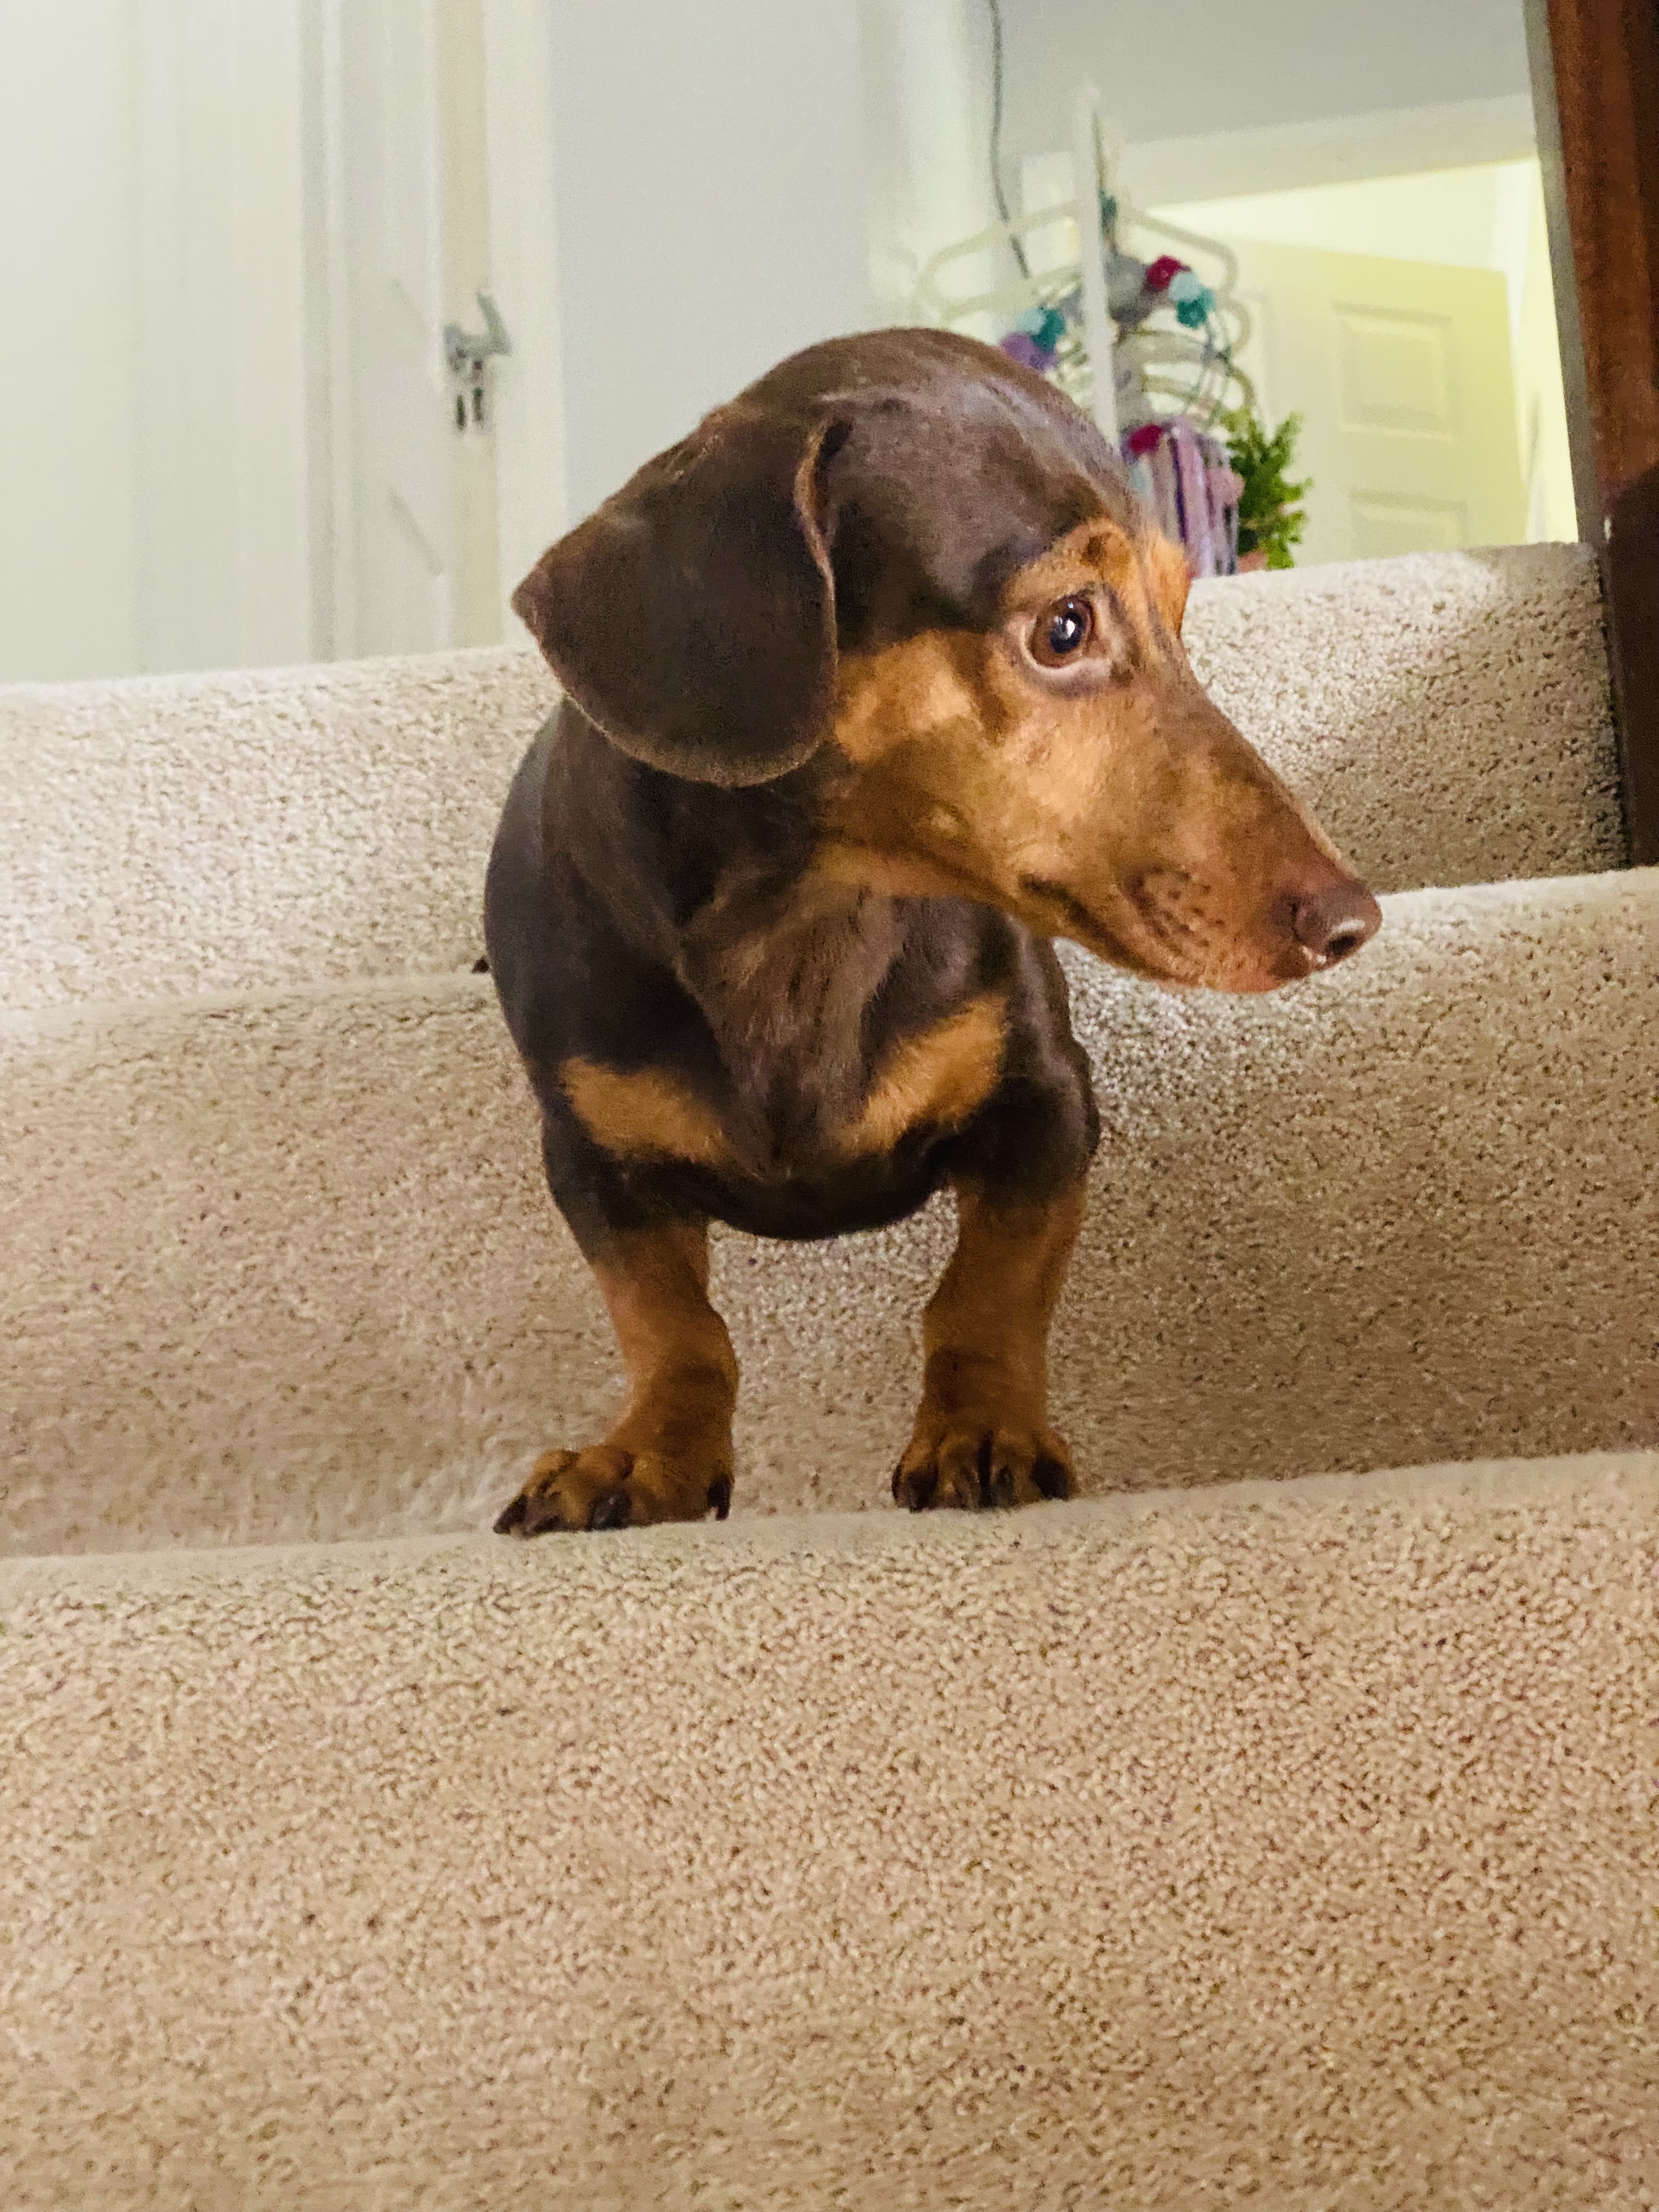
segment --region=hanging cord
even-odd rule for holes
[[[1000,0],[987,0],[992,30],[992,79],[993,106],[989,153],[990,179],[998,214],[1005,226],[1012,222],[1003,179],[1001,146],[1004,100],[1004,35]],[[1011,232],[1007,241],[1022,276],[1029,279],[1030,273],[1027,257],[1020,239]]]

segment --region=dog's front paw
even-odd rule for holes
[[[538,1458],[526,1485],[495,1522],[495,1533],[526,1538],[554,1531],[596,1530],[677,1521],[700,1521],[712,1510],[720,1520],[727,1516],[732,1489],[730,1453],[712,1450],[706,1457],[674,1457],[647,1452],[636,1453],[609,1442],[580,1450],[551,1449]]]
[[[892,1492],[897,1503],[913,1511],[937,1509],[975,1510],[1016,1505],[1070,1497],[1074,1485],[1070,1453],[1063,1440],[1045,1425],[965,1412],[933,1415],[924,1407],[912,1439],[892,1477]]]

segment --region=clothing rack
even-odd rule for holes
[[[1225,246],[1136,208],[1121,183],[1095,88],[1085,86],[1074,97],[1070,138],[1074,189],[1073,199],[1001,220],[935,252],[921,269],[914,307],[920,319],[956,328],[984,318],[1006,330],[1045,308],[1063,312],[1067,327],[1058,349],[1054,374],[1115,444],[1125,431],[1176,413],[1207,430],[1229,406],[1255,406],[1255,388],[1237,362],[1250,337],[1251,318],[1237,295],[1238,261]],[[1126,250],[1125,239],[1144,236],[1201,257],[1214,307],[1201,335],[1139,315],[1127,289],[1145,265]],[[1076,258],[1037,272],[1023,267],[989,289],[953,293],[947,280],[952,269],[996,251],[1017,261],[1012,248],[1070,218],[1079,240]]]

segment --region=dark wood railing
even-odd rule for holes
[[[1633,863],[1659,865],[1659,0],[1525,0],[1581,535],[1599,550],[1603,573],[1626,822]]]

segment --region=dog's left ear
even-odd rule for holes
[[[820,514],[818,466],[846,432],[834,421],[804,427],[740,404],[717,410],[690,438],[648,463],[617,493],[544,555],[511,600],[574,704],[624,752],[674,775],[730,787],[766,781],[799,766],[817,749],[830,721],[836,675],[835,589]]]

